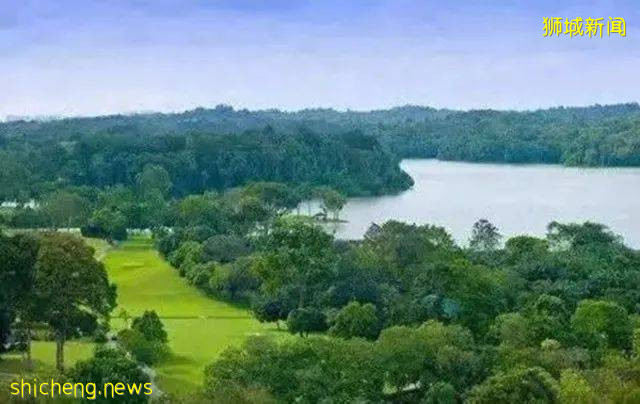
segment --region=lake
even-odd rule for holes
[[[615,232],[623,236],[627,244],[640,249],[640,168],[576,168],[553,165],[521,165],[462,163],[422,159],[410,159],[401,161],[401,166],[416,181],[413,188],[398,195],[349,199],[340,216],[348,222],[337,225],[335,230],[337,238],[360,239],[373,221],[379,224],[391,219],[418,224],[430,223],[445,227],[460,244],[467,244],[473,222],[480,218],[486,218],[496,225],[504,236],[528,234],[541,236],[545,234],[547,224],[552,221],[571,222],[596,221],[607,225]]]

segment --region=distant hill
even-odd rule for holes
[[[220,105],[212,109],[199,108],[181,113],[153,113],[44,120],[23,120],[0,123],[0,184],[5,200],[29,198],[60,186],[94,186],[131,185],[144,166],[150,164],[159,165],[168,171],[178,195],[210,189],[222,189],[255,180],[267,180],[294,183],[307,182],[335,187],[353,195],[366,195],[393,192],[409,187],[412,181],[396,166],[400,158],[417,157],[484,162],[531,163],[555,163],[591,166],[640,166],[640,106],[636,103],[603,106],[563,107],[530,111],[506,111],[484,110],[461,111],[415,106],[408,106],[364,112],[327,109],[309,109],[293,112],[274,110],[236,110],[229,106]]]

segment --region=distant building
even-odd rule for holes
[[[0,207],[5,208],[17,208],[21,206],[26,208],[26,207],[34,209],[40,206],[39,205],[39,204],[33,199],[29,201],[21,204],[16,201],[7,201],[0,203]]]

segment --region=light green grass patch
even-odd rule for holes
[[[162,319],[169,336],[169,344],[172,354],[169,359],[155,367],[159,388],[173,394],[192,393],[202,386],[204,368],[229,346],[240,344],[250,335],[269,334],[284,336],[284,332],[277,332],[275,325],[266,325],[257,321],[248,310],[209,297],[185,281],[157,252],[148,238],[134,238],[115,248],[102,240],[94,239],[84,240],[96,249],[96,257],[103,260],[111,282],[117,284],[118,308],[112,313],[116,317],[122,308],[132,316],[139,316],[146,310],[155,310]],[[55,371],[55,342],[34,341],[32,351],[35,373],[49,374]],[[65,347],[65,367],[69,368],[77,362],[91,357],[95,344],[82,340],[66,342]],[[5,355],[0,362],[0,374],[11,376],[26,373],[21,355]],[[125,326],[123,319],[115,317],[111,322],[112,328],[117,331]]]
[[[55,342],[47,341],[32,341],[32,368],[29,369],[23,355],[16,353],[11,353],[3,356],[0,362],[0,382],[10,380],[21,375],[30,374],[47,375],[52,374],[56,374],[55,365]],[[94,343],[86,341],[80,340],[78,341],[70,341],[65,344],[65,369],[70,367],[80,360],[85,360],[93,356]]]
[[[94,345],[91,341],[77,340],[73,340],[65,343],[64,348],[64,354],[65,368],[68,368],[74,365],[78,360],[85,360],[93,356]],[[55,356],[56,346],[54,341],[34,341],[32,344],[32,357],[36,359],[44,366],[51,369],[55,368]]]
[[[192,392],[201,386],[204,367],[210,363],[228,346],[239,344],[250,335],[269,333],[275,332],[275,326],[262,324],[253,318],[249,311],[209,297],[188,283],[165,261],[152,246],[151,240],[147,238],[135,238],[109,251],[104,260],[111,281],[118,286],[118,307],[113,313],[117,315],[122,308],[132,316],[140,315],[146,310],[155,310],[161,318],[167,330],[172,357],[155,367],[160,388],[174,394]],[[117,329],[123,326],[123,321],[115,318],[111,325]]]

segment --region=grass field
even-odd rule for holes
[[[172,393],[191,392],[201,385],[204,367],[228,346],[242,342],[249,335],[275,331],[275,327],[267,326],[256,321],[247,310],[207,297],[197,289],[187,284],[170,265],[159,256],[148,238],[135,238],[109,251],[104,259],[110,278],[118,287],[118,307],[113,314],[124,308],[132,316],[140,315],[144,310],[153,309],[159,314],[167,330],[173,357],[156,367],[158,383],[161,389]],[[118,326],[117,319],[112,325]]]
[[[277,332],[274,326],[261,324],[245,309],[212,299],[186,283],[170,265],[160,257],[148,238],[134,238],[115,248],[100,240],[87,240],[96,250],[96,256],[104,262],[111,281],[117,285],[118,306],[112,314],[116,317],[122,308],[132,316],[140,315],[146,310],[156,310],[167,329],[172,357],[155,367],[157,374],[156,380],[161,390],[176,394],[194,392],[202,383],[204,367],[211,362],[228,346],[240,343],[249,335]],[[35,342],[33,346],[35,372],[53,372],[55,357],[55,344],[51,342]],[[94,346],[91,342],[72,341],[65,345],[65,366],[71,366],[78,360],[90,358]],[[20,356],[6,356],[0,363],[0,377],[24,372]],[[115,317],[112,321],[112,327],[116,329],[124,325],[124,321]]]

